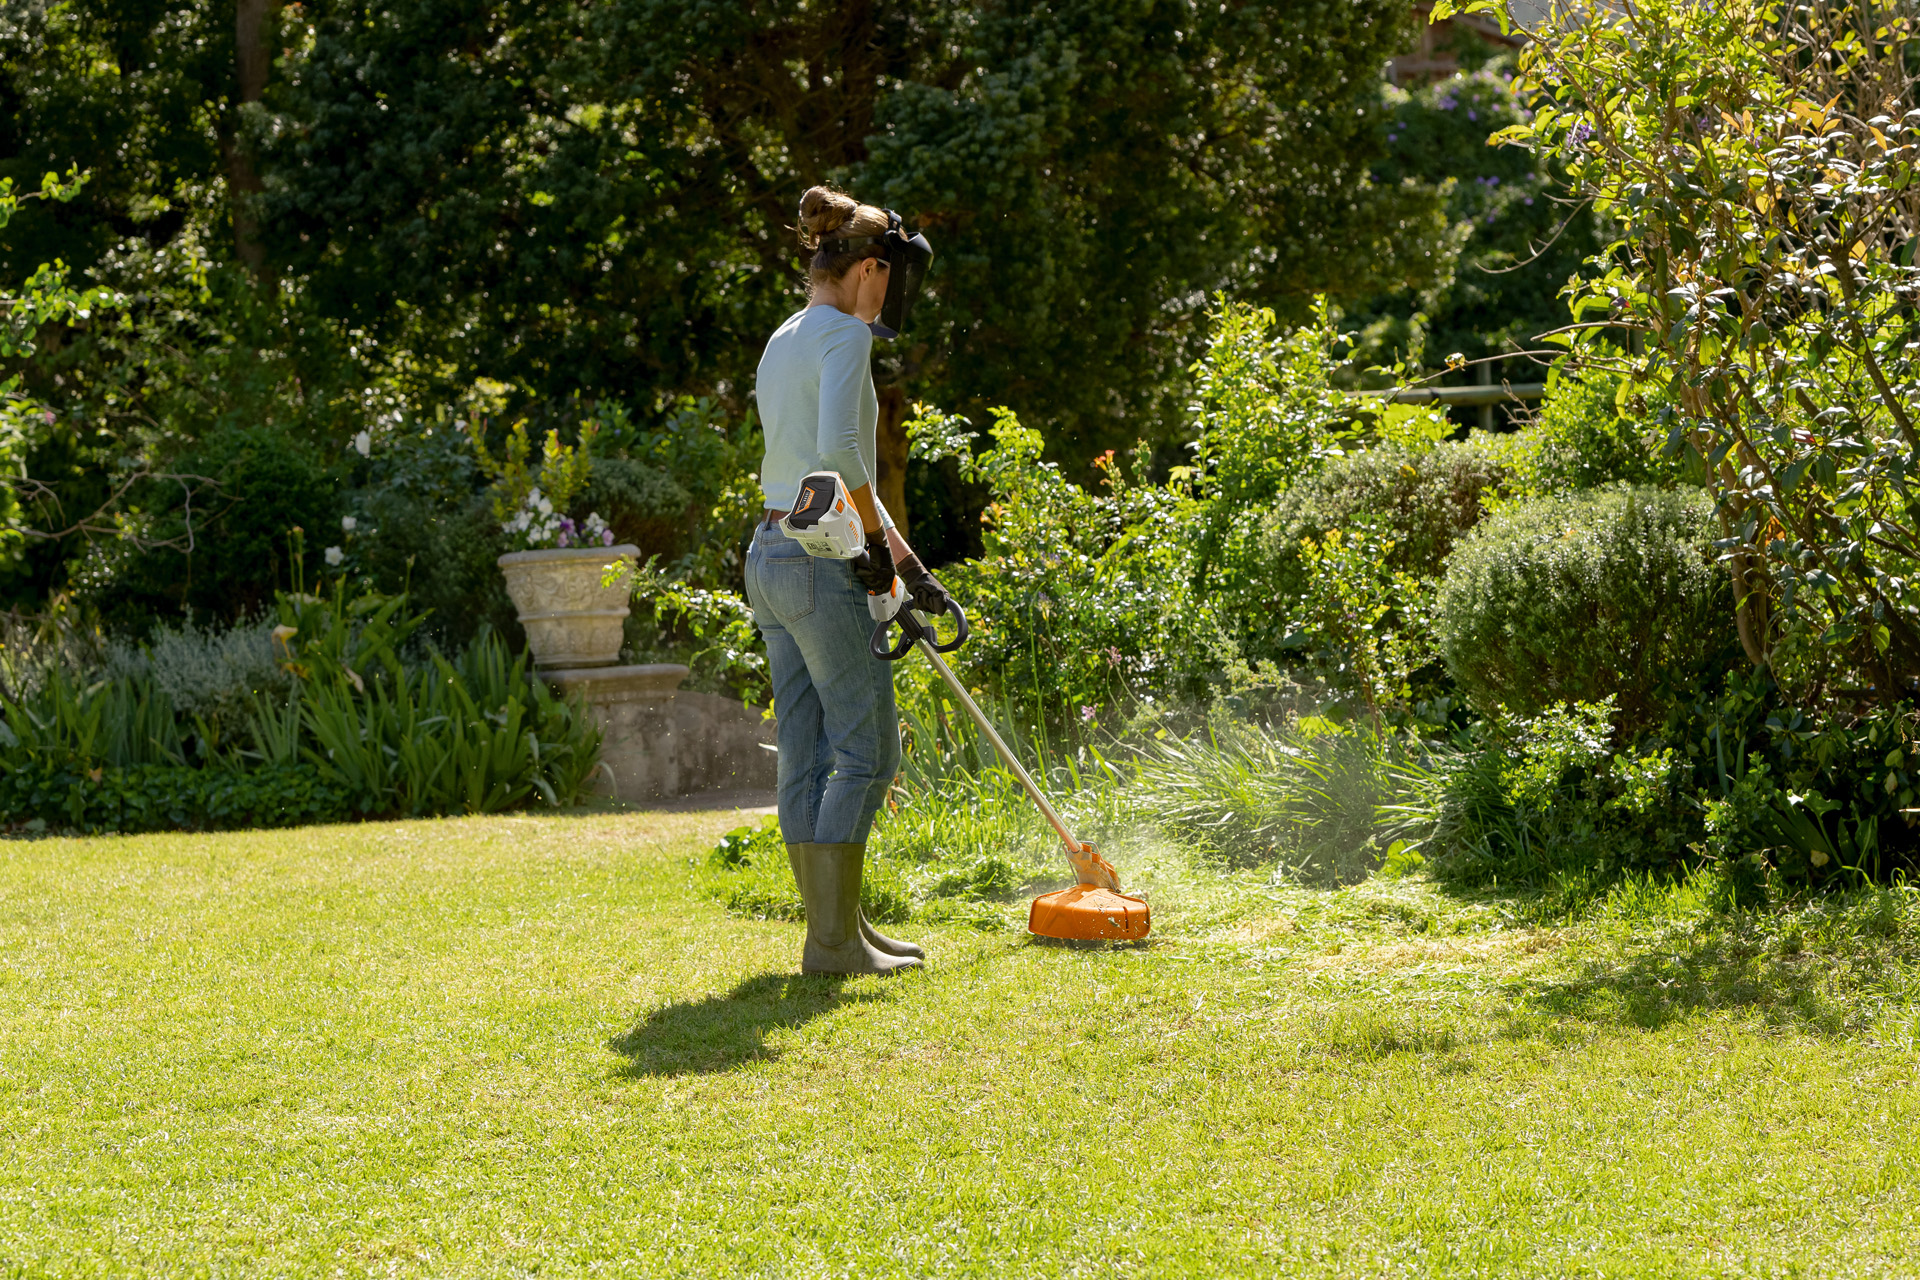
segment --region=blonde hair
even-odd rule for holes
[[[821,250],[822,241],[838,238],[884,234],[890,225],[887,212],[874,206],[861,204],[850,196],[825,185],[816,185],[805,192],[800,200],[798,233],[803,249],[813,251],[809,267],[814,282],[836,281],[864,258],[881,256],[882,250],[878,244],[836,252]]]

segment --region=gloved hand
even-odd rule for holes
[[[950,593],[923,564],[915,553],[898,562],[897,572],[916,609],[932,618],[945,615],[952,600]]]
[[[852,562],[855,576],[870,595],[885,595],[891,591],[896,572],[891,546],[886,531],[881,530],[866,534],[865,554]]]

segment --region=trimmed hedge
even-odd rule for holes
[[[0,821],[17,826],[38,822],[50,829],[97,833],[280,827],[347,820],[355,815],[348,789],[325,779],[315,767],[306,764],[269,766],[244,771],[174,765],[87,768],[79,764],[30,759],[0,770]]]
[[[1701,493],[1624,487],[1577,496],[1542,498],[1520,504],[1477,526],[1451,555],[1438,598],[1437,630],[1446,666],[1474,704],[1487,711],[1498,705],[1524,718],[1567,703],[1617,699],[1617,727],[1629,733],[1661,726],[1676,707],[1692,706],[1700,690],[1739,665],[1728,574],[1709,558],[1711,507]]]

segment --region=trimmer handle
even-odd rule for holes
[[[969,639],[970,629],[966,615],[958,602],[949,597],[947,611],[956,621],[956,633],[953,639],[943,644],[938,641],[937,634],[931,623],[925,621],[910,607],[901,609],[891,618],[879,621],[870,639],[870,652],[875,658],[890,662],[900,660],[910,651],[915,641],[924,639],[938,653],[948,653],[960,647]],[[889,630],[895,622],[900,624],[902,633],[898,641],[889,646]]]

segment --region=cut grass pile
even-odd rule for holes
[[[705,884],[707,851],[737,815],[599,815],[470,819],[238,834],[0,843],[0,1275],[1164,1276],[1169,1275],[1892,1275],[1910,1271],[1920,1178],[1913,1126],[1920,894],[1895,890],[1759,916],[1717,917],[1697,892],[1629,886],[1569,924],[1524,901],[1455,898],[1418,879],[1309,890],[1188,863],[1167,847],[1133,849],[1129,877],[1153,885],[1156,937],[1137,949],[1073,950],[971,922],[905,926],[933,955],[929,970],[888,981],[793,977],[802,926],[727,916]]]

